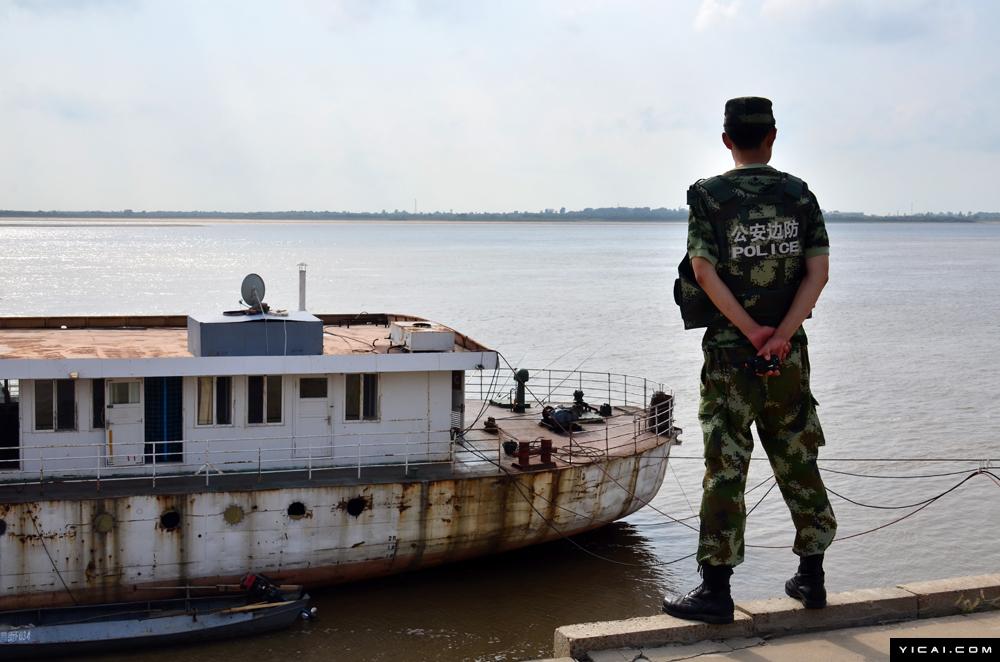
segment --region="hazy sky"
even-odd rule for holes
[[[689,182],[724,169],[731,163],[719,138],[724,100],[753,93],[772,97],[779,128],[774,164],[808,180],[824,208],[876,212],[1000,210],[1000,3],[991,1],[875,0],[635,0],[475,0],[225,1],[0,0],[0,209],[277,209],[350,210],[412,209],[416,197],[420,210],[532,210],[564,206],[682,206]]]

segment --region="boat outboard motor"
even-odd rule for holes
[[[270,579],[263,575],[259,575],[252,573],[248,573],[242,579],[240,583],[241,588],[249,593],[251,600],[258,602],[282,602],[285,598],[281,591]]]

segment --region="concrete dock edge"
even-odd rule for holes
[[[715,625],[678,619],[664,615],[562,626],[556,629],[554,636],[554,658],[580,658],[592,652],[626,648],[642,648],[751,637],[769,638],[820,630],[831,630],[963,614],[1000,608],[1000,573],[909,583],[893,587],[854,590],[830,595],[825,609],[807,610],[798,601],[785,597],[737,603],[736,620],[730,625]]]
[[[880,588],[876,589],[865,589],[829,595],[827,607],[820,609],[805,609],[800,602],[788,597],[775,598],[738,603],[736,608],[751,617],[754,634],[761,637],[779,636],[796,633],[897,622],[917,618],[918,614],[918,599],[916,595],[898,588]]]
[[[927,618],[969,613],[1000,608],[1000,574],[986,575],[935,580],[903,584],[899,588],[915,594],[918,600],[918,617]]]
[[[653,646],[675,643],[692,643],[703,640],[745,637],[750,636],[752,628],[751,618],[746,614],[737,612],[733,624],[715,625],[679,619],[665,615],[635,618],[617,621],[599,622],[564,626],[556,629],[554,639],[554,657],[577,657],[591,651],[619,648]]]

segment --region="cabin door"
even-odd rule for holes
[[[146,463],[183,462],[183,378],[176,376],[168,377],[146,377],[143,381],[145,444],[144,452]]]
[[[328,457],[332,455],[332,420],[333,412],[330,398],[329,377],[324,376],[302,377],[297,380],[296,389],[296,415],[294,433],[294,457]]]
[[[106,379],[105,384],[107,457],[109,466],[139,465],[144,462],[144,414],[142,379]]]
[[[18,469],[20,465],[20,424],[19,401],[20,397],[18,380],[4,379],[0,381],[0,469]]]

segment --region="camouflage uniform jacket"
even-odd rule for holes
[[[761,288],[791,287],[802,280],[806,258],[829,253],[829,241],[824,222],[817,200],[804,184],[795,206],[798,212],[791,214],[781,206],[753,200],[759,194],[775,187],[787,176],[768,165],[751,165],[730,170],[722,175],[735,192],[737,204],[728,204],[725,209],[733,211],[724,218],[718,219],[725,231],[729,247],[720,247],[711,217],[722,208],[702,185],[703,179],[693,186],[694,191],[705,194],[694,196],[690,208],[687,244],[689,258],[699,257],[709,260],[726,283],[748,283]],[[751,345],[739,330],[726,319],[707,329],[703,338],[703,349],[739,348],[750,349]],[[800,327],[792,337],[793,344],[806,344],[806,332]],[[720,255],[720,250],[728,250],[728,255]],[[749,309],[744,298],[741,302]]]

